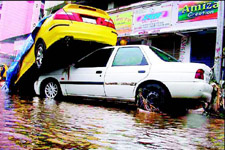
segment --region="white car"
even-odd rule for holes
[[[145,45],[127,45],[125,46],[111,46],[98,49],[81,59],[73,65],[72,65],[67,68],[60,69],[40,76],[34,84],[36,94],[46,97],[55,98],[61,95],[66,96],[79,96],[92,97],[127,100],[131,100],[141,107],[147,104],[150,106],[153,104],[160,107],[166,104],[172,98],[174,99],[178,98],[187,99],[206,100],[211,99],[212,87],[209,83],[210,79],[211,69],[204,64],[196,63],[184,63],[178,62],[175,58],[160,50],[154,47]]]

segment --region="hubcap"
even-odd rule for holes
[[[40,68],[42,64],[43,56],[44,58],[43,53],[43,48],[40,46],[39,46],[37,51],[36,62],[38,68]]]
[[[52,82],[49,82],[45,87],[45,93],[46,97],[51,98],[55,98],[57,96],[58,92],[58,88],[56,84]]]
[[[159,94],[158,93],[154,91],[150,91],[146,98],[150,104],[154,104],[155,103],[158,98],[159,100]]]

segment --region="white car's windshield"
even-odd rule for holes
[[[158,49],[158,48],[151,46],[149,46],[152,51],[161,59],[167,62],[179,62],[177,59],[170,55],[165,52],[163,52],[163,51]]]

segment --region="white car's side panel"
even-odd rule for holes
[[[105,96],[104,87],[103,88],[104,82],[104,76],[106,68],[107,67],[103,67],[85,68],[80,68],[70,67],[70,72],[69,79],[66,81],[60,83],[66,85],[66,90],[68,95],[90,95]]]
[[[210,99],[211,97],[212,86],[209,85],[209,84],[202,82],[164,82],[164,83],[168,88],[170,91],[172,98],[194,98],[192,99],[205,98]]]
[[[105,77],[105,88],[106,96],[109,97],[114,97],[129,98],[133,97],[133,92],[136,84],[141,80],[147,76],[149,72],[149,66],[147,65],[145,66],[122,66],[112,67],[108,68]]]
[[[145,58],[147,57],[144,51],[142,46],[137,46],[133,45],[135,46],[130,46],[128,47],[135,48],[139,48],[140,51],[146,60],[148,65],[125,66],[113,66],[113,61],[115,58],[116,54],[118,51],[120,47],[116,47],[108,63],[104,81],[105,83],[105,89],[106,97],[120,98],[125,99],[134,99],[135,97],[133,94],[136,84],[146,77],[149,73],[151,64],[149,60]]]
[[[34,90],[37,95],[40,95],[40,85],[41,83],[38,79],[36,82],[35,80],[34,86]]]

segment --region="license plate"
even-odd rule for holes
[[[83,21],[84,22],[89,23],[96,24],[96,20],[91,18],[82,17]]]

